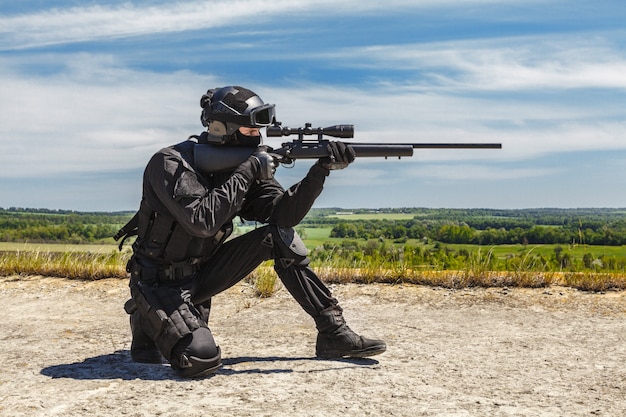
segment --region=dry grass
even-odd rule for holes
[[[247,279],[253,286],[255,293],[255,295],[261,298],[267,298],[272,296],[277,290],[276,280],[277,282],[277,276],[272,266],[266,263],[256,269]]]
[[[473,271],[463,270],[418,271],[404,270],[401,275],[392,270],[369,270],[342,268],[331,268],[317,268],[318,273],[323,280],[330,283],[389,283],[393,284],[406,283],[456,289],[472,287],[501,287],[542,288],[554,285],[565,286],[581,290],[598,292],[610,290],[626,290],[626,274],[580,272],[580,273],[541,272],[529,271],[481,271],[477,274]]]
[[[586,291],[599,292],[618,289],[622,290],[626,289],[626,274],[608,273],[575,272],[574,272],[563,274],[562,283],[564,285]]]
[[[469,262],[465,270],[416,270],[408,269],[400,263],[390,267],[372,266],[361,268],[342,267],[337,265],[317,265],[313,268],[324,281],[331,283],[388,283],[393,284],[408,283],[451,288],[484,287],[514,287],[537,288],[555,285],[566,286],[586,291],[626,290],[626,273],[568,272],[554,272],[534,271],[531,265],[521,264],[515,271],[493,271],[489,269],[489,257],[477,257],[475,263]],[[131,253],[113,251],[107,254],[84,252],[17,251],[0,254],[0,276],[26,275],[38,275],[93,280],[105,278],[126,278],[125,265]],[[270,261],[261,266],[246,279],[254,286],[257,297],[271,297],[277,289],[277,278]]]
[[[129,252],[123,253],[113,251],[107,254],[99,254],[88,252],[65,252],[35,251],[4,252],[0,257],[0,275],[34,275],[53,276],[76,279],[82,279],[123,278],[127,277],[125,266],[129,256]]]

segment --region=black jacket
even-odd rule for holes
[[[204,258],[226,239],[232,231],[232,221],[235,217],[288,227],[295,227],[307,213],[322,190],[325,179],[329,171],[315,163],[302,180],[286,190],[274,179],[258,181],[251,162],[246,162],[233,172],[208,174],[202,174],[195,169],[193,154],[195,142],[186,141],[176,145],[162,149],[151,158],[144,172],[142,198],[139,223],[139,235],[134,248],[136,252],[160,263],[169,263],[195,258]]]

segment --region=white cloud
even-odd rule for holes
[[[278,119],[292,125],[309,121],[321,126],[344,123],[355,125],[355,141],[366,142],[446,142],[503,143],[503,150],[458,151],[416,150],[416,160],[431,160],[493,159],[503,161],[525,159],[552,153],[626,150],[626,122],[610,120],[612,115],[623,114],[623,109],[613,103],[603,103],[600,107],[585,102],[562,100],[556,102],[543,102],[541,98],[530,100],[472,98],[437,92],[422,94],[414,92],[412,88],[397,85],[370,90],[311,85],[290,89],[267,89],[267,97],[278,104]]]
[[[625,33],[527,36],[442,42],[347,47],[339,40],[335,50],[269,54],[252,43],[246,46],[257,53],[221,55],[217,57],[233,66],[214,71],[208,58],[177,55],[163,57],[155,39],[144,39],[154,55],[130,61],[136,45],[109,43],[111,54],[99,53],[86,44],[91,53],[72,53],[73,46],[45,49],[45,45],[184,31],[192,38],[195,30],[221,26],[242,31],[240,21],[269,19],[269,25],[257,25],[252,29],[280,28],[281,19],[295,13],[302,18],[325,14],[331,6],[334,13],[379,15],[409,8],[455,7],[482,2],[392,0],[384,3],[376,1],[232,1],[203,2],[191,1],[142,6],[136,2],[117,6],[97,6],[49,10],[22,16],[0,15],[0,50],[17,50],[0,56],[3,87],[0,92],[0,178],[32,178],[33,185],[43,176],[91,174],[104,177],[111,172],[139,172],[154,151],[200,131],[198,98],[207,88],[231,83],[227,69],[271,59],[278,65],[295,65],[280,80],[252,71],[245,78],[266,101],[277,104],[278,119],[293,127],[312,122],[316,127],[342,123],[355,124],[357,142],[503,142],[503,149],[478,151],[420,150],[399,164],[388,161],[360,161],[345,172],[335,173],[329,187],[338,187],[337,197],[343,198],[343,190],[364,183],[391,192],[396,182],[425,180],[447,184],[531,179],[541,183],[541,178],[565,174],[559,166],[537,168],[537,157],[570,153],[572,160],[589,152],[613,153],[617,159],[626,149],[626,121],[624,97],[626,62],[622,46]],[[371,69],[372,77],[353,88],[333,81],[311,81],[298,59],[332,69],[345,65],[350,70]],[[169,61],[195,59],[196,71],[167,72]],[[300,163],[294,171],[279,170],[287,185],[300,179],[309,163]],[[262,33],[257,33],[259,42],[269,38]],[[369,42],[380,41],[373,34]],[[22,51],[35,45],[42,48]]]
[[[119,6],[105,6],[101,5],[47,10],[31,14],[4,17],[0,19],[0,26],[6,35],[0,46],[4,49],[18,49],[72,42],[88,41],[106,37],[134,36],[145,34],[183,31],[201,27],[205,28],[232,23],[232,19],[259,12],[255,7],[245,8],[241,6],[247,2],[230,2],[221,1],[212,3],[210,7],[204,2],[172,3],[168,5],[137,7],[130,3]],[[255,2],[259,5],[265,2]]]
[[[185,72],[163,75],[132,71],[117,67],[101,57],[88,55],[67,58],[81,61],[67,64],[71,69],[58,75],[48,76],[26,76],[16,73],[4,75],[0,104],[0,176],[36,176],[65,172],[98,172],[131,169],[144,164],[149,154],[159,148],[184,139],[190,134],[188,128],[195,123],[199,128],[199,97],[205,85],[214,83],[211,77],[203,77]],[[29,165],[27,172],[19,168]]]
[[[387,12],[391,10],[442,7],[458,7],[463,4],[502,4],[508,2],[501,0],[420,0],[389,0],[383,3],[376,0],[351,0],[339,2],[332,0],[215,0],[211,1],[183,1],[154,5],[136,5],[131,2],[113,6],[97,4],[93,6],[49,9],[29,14],[0,16],[0,50],[11,50],[58,44],[88,41],[106,38],[177,32],[227,26],[251,20],[258,21],[270,16],[289,15],[313,16],[326,15],[330,9],[335,14],[349,14],[353,16],[358,13]],[[519,1],[507,1],[514,4]]]
[[[425,179],[438,179],[458,181],[462,182],[485,181],[499,181],[516,179],[535,178],[547,177],[562,172],[560,168],[548,169],[526,168],[510,168],[499,166],[493,166],[465,164],[430,164],[426,166],[417,165],[407,173],[408,176]]]
[[[7,71],[0,101],[0,176],[14,176],[25,163],[31,166],[28,175],[34,176],[58,172],[96,172],[140,168],[152,152],[200,131],[198,98],[207,87],[224,83],[218,77],[184,72],[158,74],[124,68],[111,57],[87,54],[66,57],[68,69],[52,76],[27,76],[0,64]],[[461,97],[443,93],[418,94],[409,87],[396,86],[372,90],[311,84],[276,87],[260,85],[254,88],[266,101],[276,103],[280,120],[293,127],[308,122],[321,126],[344,123],[356,125],[355,142],[503,142],[503,150],[458,151],[418,150],[412,160],[416,163],[427,161],[485,161],[496,162],[517,161],[551,153],[626,150],[626,122],[602,119],[607,109],[590,107],[585,103],[553,103]],[[267,140],[276,147],[281,139]]]
[[[409,71],[415,71],[417,76],[415,88],[419,91],[440,89],[466,91],[515,91],[532,89],[607,88],[626,88],[626,58],[621,47],[610,38],[616,36],[623,38],[626,34],[613,32],[588,36],[583,34],[563,35],[521,36],[513,38],[482,39],[427,43],[392,45],[376,45],[333,52],[331,56],[344,58],[344,62],[354,62],[358,65]]]

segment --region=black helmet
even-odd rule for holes
[[[250,90],[237,86],[228,86],[209,90],[201,97],[200,104],[203,109],[201,119],[203,126],[208,127],[209,141],[213,142],[224,143],[230,140],[240,127],[264,127],[272,125],[275,120],[275,104],[265,104],[261,98]]]

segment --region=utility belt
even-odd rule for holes
[[[168,265],[162,265],[137,261],[133,258],[129,262],[127,269],[131,274],[131,278],[148,285],[163,284],[167,285],[188,280],[194,276],[200,269],[200,264],[187,261],[176,262]]]

